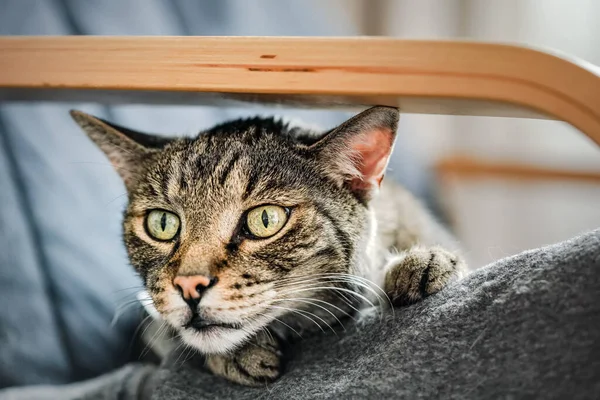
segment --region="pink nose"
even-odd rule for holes
[[[215,284],[217,279],[209,277],[202,275],[196,275],[192,276],[177,276],[173,281],[173,283],[178,290],[180,290],[182,297],[187,300],[194,299],[199,299],[204,291],[209,287]]]

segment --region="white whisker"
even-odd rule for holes
[[[314,316],[314,317],[319,319],[323,322],[334,332],[335,332],[327,322],[321,318],[307,311],[294,309],[286,307],[279,306],[275,306],[271,305],[270,308],[273,308],[286,310],[297,314],[303,316],[311,321],[316,325],[318,326],[321,331],[325,332],[321,325],[309,316],[304,314],[308,314]]]
[[[193,346],[188,346],[188,350],[187,355],[186,355],[181,363],[181,365],[185,364],[185,362],[192,358],[193,358],[197,351]]]
[[[260,328],[262,329],[261,330],[265,332],[270,338],[271,340],[275,342],[275,340],[271,332],[264,326]]]
[[[134,332],[134,337],[138,334],[139,330],[149,318],[151,318],[153,317],[149,315],[144,318],[140,322],[136,328]],[[147,325],[143,332],[142,332],[140,336],[144,336],[143,335],[145,332],[149,325]]]
[[[384,296],[393,311],[393,306],[389,298],[383,289],[370,280],[356,275],[344,273],[321,273],[316,275],[290,278],[287,280],[296,283],[306,283],[320,280],[320,278],[330,279],[335,278],[342,282],[356,284],[354,285],[360,286],[370,291],[380,302]],[[287,284],[285,279],[280,282],[274,285],[276,288]],[[380,293],[376,292],[373,288],[374,286]]]
[[[168,330],[168,326],[166,322],[164,320],[149,341],[140,355],[140,357],[144,357],[152,348],[156,342],[164,332]],[[148,328],[150,325],[149,323]]]
[[[323,306],[317,304],[312,300],[314,299],[294,298],[290,298],[292,299],[282,299],[274,300],[277,302],[294,301],[312,305],[313,306],[318,307],[329,313],[342,327],[345,331],[346,330],[345,326],[343,324],[335,314]],[[332,305],[329,303],[324,301],[325,304]]]
[[[292,327],[286,323],[282,321],[276,317],[267,315],[262,313],[257,313],[257,315],[259,315],[269,318],[267,319],[272,319],[275,321],[280,323],[288,328],[298,335],[301,339],[303,339],[302,335],[298,332]]]
[[[343,291],[334,290],[334,288],[328,288],[332,290],[332,294],[341,299],[344,303],[356,313],[360,313],[360,310],[354,306],[353,301],[346,296]],[[295,293],[291,290],[294,289],[310,288],[312,286],[304,285],[294,284],[292,285],[288,285],[287,287],[283,287],[283,290],[279,294],[283,295]],[[312,283],[312,285],[321,284],[324,282],[317,281],[317,282]],[[353,295],[357,293],[352,292]]]
[[[377,307],[368,298],[361,294],[349,289],[345,288],[330,286],[311,286],[307,285],[305,286],[300,286],[300,289],[295,289],[291,291],[286,291],[285,294],[290,294],[300,292],[304,292],[314,290],[329,290],[340,291],[348,293],[353,295],[361,299],[367,303],[372,307]],[[314,285],[328,283],[330,282],[320,282],[310,285]],[[336,281],[332,281],[333,283]]]
[[[334,276],[343,276],[353,280],[359,280],[366,284],[370,287],[374,287],[376,289],[381,293],[378,297],[384,297],[388,302],[393,311],[393,305],[386,292],[378,285],[374,282],[366,278],[356,275],[344,273],[325,273],[321,275]]]
[[[183,354],[184,352],[188,350],[190,346],[182,340],[179,345],[178,345],[174,351],[180,350],[178,349],[183,346],[184,348],[179,354],[176,360],[173,365],[175,367],[176,367],[179,360]]]

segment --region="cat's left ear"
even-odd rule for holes
[[[80,111],[72,110],[70,113],[75,122],[86,132],[89,137],[107,156],[113,166],[122,178],[127,188],[132,189],[141,173],[144,165],[144,161],[147,156],[154,151],[161,148],[171,140],[169,139],[154,135],[146,134],[121,127]]]
[[[392,152],[399,119],[399,109],[391,107],[378,106],[369,109],[348,120],[333,130],[320,140],[311,146],[317,152],[319,160],[326,173],[338,183],[347,187],[365,201],[369,201],[382,182],[389,159]]]

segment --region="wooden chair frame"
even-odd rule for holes
[[[566,121],[600,145],[600,69],[581,60],[520,46],[453,41],[418,41],[383,38],[293,38],[271,37],[111,37],[66,36],[62,37],[0,37],[0,101],[16,100],[87,101],[112,103],[230,104],[239,100],[308,107],[341,107],[379,104],[397,106],[405,113],[424,113],[551,118]]]

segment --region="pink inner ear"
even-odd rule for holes
[[[356,167],[361,176],[352,180],[351,184],[354,189],[368,189],[381,184],[392,148],[393,133],[388,130],[384,129],[372,130],[358,137],[356,142],[352,144],[352,149],[358,157],[358,161]]]

